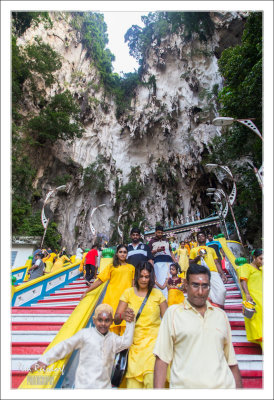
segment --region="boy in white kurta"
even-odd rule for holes
[[[79,363],[76,371],[75,382],[75,388],[88,389],[100,389],[111,388],[111,373],[114,362],[115,354],[127,348],[132,344],[135,322],[135,317],[132,309],[127,309],[123,317],[127,322],[125,332],[121,337],[112,332],[108,332],[113,320],[113,308],[107,304],[102,304],[96,308],[93,319],[95,327],[84,328],[70,338],[59,343],[43,355],[36,363],[32,365],[30,370],[34,371],[40,368],[45,369],[49,365],[63,358],[74,350],[79,349],[80,351]]]

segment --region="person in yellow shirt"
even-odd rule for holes
[[[176,250],[174,254],[178,256],[178,258],[177,260],[181,268],[181,273],[179,276],[183,279],[185,279],[186,272],[189,266],[189,254],[187,249],[185,246],[185,241],[181,241],[180,244],[180,248]]]
[[[191,249],[198,246],[198,244],[196,240],[195,241],[195,236],[192,236],[189,243],[190,247],[190,249]]]
[[[256,311],[252,317],[253,318],[244,318],[247,338],[248,341],[260,344],[263,349],[262,317],[263,313],[263,300],[262,296],[263,286],[262,282],[263,278],[262,265],[263,267],[263,256],[262,249],[257,249],[253,251],[253,261],[249,264],[244,264],[240,266],[237,270],[237,274],[240,280],[242,288],[243,300],[256,303],[255,308]]]
[[[230,325],[225,312],[219,308],[211,305],[207,300],[210,289],[211,279],[211,272],[203,265],[191,264],[187,272],[186,281],[187,298],[183,303],[169,307],[162,320],[157,339],[153,352],[156,357],[154,372],[154,388],[164,388],[168,366],[171,364],[170,375],[170,388],[177,389],[233,389],[242,387],[241,377],[232,342]]]
[[[126,375],[126,385],[127,389],[149,389],[153,388],[153,374],[155,361],[155,357],[153,354],[153,350],[162,318],[167,308],[167,305],[165,297],[160,290],[154,288],[155,280],[155,275],[153,266],[148,262],[142,262],[136,266],[135,281],[135,286],[124,291],[122,295],[117,309],[115,315],[114,320],[116,324],[120,324],[124,317],[124,314],[128,307],[132,308],[136,316],[144,299],[149,291],[151,291],[139,318],[136,323],[134,332],[133,343],[130,348],[128,356],[128,365]]]
[[[56,253],[52,252],[50,253],[48,253],[46,257],[43,258],[43,262],[45,263],[45,267],[44,274],[50,273],[52,269],[53,265],[53,261],[56,256]]]
[[[55,260],[50,272],[52,273],[57,271],[61,269],[63,266],[65,262],[65,261],[70,262],[70,260],[65,254],[59,257],[54,259]]]
[[[89,293],[101,285],[109,279],[109,282],[105,296],[102,303],[111,305],[114,311],[116,311],[120,298],[124,290],[133,286],[135,270],[135,267],[132,265],[127,263],[126,258],[127,260],[128,251],[126,246],[120,243],[117,247],[116,253],[113,258],[113,262],[106,266],[103,271],[98,274],[97,278],[90,286],[81,296],[81,300]],[[111,325],[110,330],[111,331],[119,335],[123,335],[126,326],[125,321],[122,321],[120,325],[114,324]]]
[[[224,285],[227,281],[227,278],[222,269],[220,264],[216,253],[214,249],[206,246],[206,236],[204,232],[199,232],[197,236],[198,246],[191,249],[190,254],[190,264],[195,263],[206,266],[210,270],[211,274],[211,289],[209,295],[211,302],[215,305],[224,309],[224,305],[226,296],[226,289]]]

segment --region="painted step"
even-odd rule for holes
[[[225,285],[227,291],[235,291],[240,292],[237,286],[228,286],[228,287]]]
[[[51,342],[58,332],[59,331],[50,331],[44,330],[46,331],[16,331],[12,332],[12,341],[13,343],[18,342]]]
[[[22,382],[28,373],[27,371],[12,371],[12,375],[11,384],[12,389],[15,389],[19,387],[19,386]]]
[[[231,329],[236,330],[242,329],[241,330],[245,329],[245,325],[244,320],[238,320],[234,321],[230,320],[229,322],[230,322]]]
[[[48,301],[39,303],[39,307],[43,307],[47,308],[52,307],[55,309],[55,308],[64,307],[69,303],[67,302],[65,301],[61,302],[57,300],[54,302],[55,301],[51,302]],[[79,299],[76,301],[70,301],[69,304],[73,307],[73,310],[79,303]],[[35,305],[31,305],[31,307],[35,308],[37,306]]]
[[[258,354],[262,355],[262,350],[260,346],[254,343],[250,342],[246,341],[248,342],[233,342],[233,344],[234,350],[236,354]]]
[[[224,307],[225,311],[238,312],[236,311],[241,312],[242,312],[242,305],[240,304],[230,304],[226,305],[225,303]]]
[[[263,387],[263,372],[261,371],[253,371],[241,370],[241,374],[242,378],[243,388],[255,388],[259,389]]]
[[[82,290],[78,291],[72,291],[57,293],[53,293],[48,296],[44,297],[44,300],[48,299],[57,298],[61,298],[59,299],[66,298],[68,299],[74,296],[75,297],[81,297],[81,296],[84,291],[85,290]]]
[[[60,300],[67,301],[64,299],[67,299],[68,300],[70,304],[75,304],[72,302],[79,301],[79,300],[81,296],[79,293],[79,296],[71,295],[73,296],[66,295],[62,296],[52,297],[48,296],[41,300],[38,300],[37,304],[41,305],[43,303],[49,303],[56,302],[60,302]]]
[[[227,293],[227,296],[234,295],[241,295],[240,291],[238,290],[234,290],[234,287],[232,291],[232,289],[226,289]]]
[[[43,353],[50,343],[51,342],[34,342],[36,343],[30,342],[13,342],[12,345],[12,354],[34,354],[39,355],[43,354]]]
[[[31,315],[23,314],[16,314],[11,316],[11,321],[14,322],[28,322],[32,321],[39,322],[64,322],[69,318],[70,314],[29,314]]]
[[[27,321],[25,322],[12,322],[11,327],[12,327],[12,331],[24,331],[28,330],[37,331],[42,331],[46,329],[49,331],[54,331],[59,330],[63,326],[64,322],[43,322],[31,321]]]
[[[263,368],[262,355],[255,354],[237,354],[236,356],[240,370],[247,370],[251,371],[256,370],[262,370]]]
[[[244,330],[233,330],[231,331],[232,335],[232,340],[233,344],[235,342],[247,342],[246,333],[246,331]]]
[[[227,316],[229,320],[244,320],[244,317],[242,313],[236,312],[226,312]]]
[[[87,287],[85,288],[81,288],[65,289],[65,288],[61,290],[57,290],[56,292],[51,294],[52,295],[66,295],[67,293],[72,294],[76,294],[80,293],[80,294],[84,292],[87,288]]]
[[[71,314],[75,307],[74,305],[66,304],[62,307],[57,308],[59,309],[49,307],[48,309],[44,307],[42,307],[36,304],[31,305],[33,306],[25,307],[12,307],[12,315],[21,314],[38,314],[36,313],[43,314]]]
[[[229,305],[230,304],[234,305],[234,304],[242,306],[241,305],[241,297],[240,299],[238,298],[226,298],[225,303],[225,305]]]
[[[30,366],[35,362],[37,361],[37,355],[33,354],[26,355],[20,354],[18,355],[12,355],[11,360],[11,367],[12,371],[29,371]]]
[[[241,301],[242,297],[241,294],[237,293],[228,293],[226,297],[226,299],[235,299],[239,300],[240,299]]]
[[[28,371],[26,371],[43,353],[51,342],[77,305],[79,304],[80,296],[87,288],[84,279],[77,279],[77,280],[52,294],[49,295],[40,302],[35,302],[27,307],[13,307],[11,320],[12,330],[12,343],[11,347],[12,355],[12,388],[17,388],[26,376]]]

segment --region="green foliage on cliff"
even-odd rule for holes
[[[115,77],[112,73],[112,63],[115,59],[114,55],[111,52],[106,46],[108,42],[107,27],[102,14],[91,12],[73,12],[72,17],[71,24],[76,30],[80,32],[82,45],[87,49],[87,56],[91,58],[98,70],[101,79],[106,88],[111,88],[115,83]]]
[[[44,229],[41,223],[41,212],[37,211],[22,220],[19,228],[16,232],[20,235],[29,236],[39,236],[42,238],[44,233]],[[48,246],[54,249],[58,249],[60,246],[61,235],[57,232],[57,224],[51,220],[48,225],[47,230],[44,241],[44,246]]]
[[[44,91],[38,89],[37,79],[40,79],[44,81],[46,87],[50,87],[55,81],[54,72],[61,68],[61,60],[59,54],[54,51],[50,46],[42,42],[40,38],[35,38],[35,41],[32,45],[28,44],[26,47],[18,46],[16,42],[17,38],[13,35],[12,40],[12,107],[13,117],[17,119],[20,117],[18,115],[20,107],[20,102],[23,97],[23,88],[24,84],[29,83],[29,94],[33,99],[35,103],[44,98]]]
[[[32,209],[37,199],[37,193],[40,193],[39,187],[35,192],[32,185],[36,172],[36,165],[33,157],[41,145],[50,144],[59,139],[71,139],[76,136],[81,136],[82,128],[80,122],[80,109],[69,92],[58,94],[49,99],[46,98],[44,88],[52,86],[55,81],[55,72],[60,69],[62,65],[60,55],[38,37],[34,38],[34,41],[23,46],[17,44],[17,37],[23,34],[30,26],[35,25],[42,21],[45,29],[53,25],[47,13],[39,12],[28,13],[24,12],[13,12],[12,17],[12,38],[11,42],[12,48],[12,225],[13,233],[32,234],[32,228],[28,228],[32,222]],[[38,115],[34,116],[21,112],[26,110],[25,103],[26,93],[29,101],[37,110]],[[40,228],[43,235],[43,228],[39,219]]]
[[[104,162],[105,164],[106,160],[103,156],[99,154],[95,162],[91,163],[88,167],[84,169],[84,173],[83,177],[85,186],[88,189],[93,190],[96,194],[101,195],[106,193],[106,175],[104,167]]]
[[[162,38],[171,33],[178,31],[178,29],[184,26],[184,38],[189,41],[194,33],[197,33],[201,41],[205,41],[212,36],[214,29],[214,24],[210,17],[209,12],[151,12],[146,16],[142,16],[141,19],[145,26],[142,28],[137,25],[133,25],[126,33],[124,37],[129,47],[131,55],[138,60],[140,65],[142,65],[144,57],[152,42],[155,41],[159,45]]]
[[[36,173],[36,169],[32,165],[28,156],[24,151],[24,148],[26,144],[24,140],[20,136],[17,131],[15,124],[13,124],[12,129],[13,146],[12,149],[12,178],[11,182],[12,186],[12,227],[13,231],[17,230],[21,223],[23,218],[30,213],[31,209],[31,201],[32,183]]]
[[[83,129],[80,122],[80,108],[69,91],[65,91],[64,93],[58,94],[51,98],[49,103],[41,110],[40,114],[27,122],[28,133],[35,141],[35,143],[40,145],[47,144],[53,144],[57,139],[68,140],[72,140],[76,137],[81,137],[82,135]]]
[[[250,14],[246,22],[241,44],[224,50],[218,63],[220,71],[224,78],[224,87],[219,93],[219,99],[221,106],[220,115],[237,119],[246,118],[255,118],[254,123],[262,133],[262,13],[256,12]],[[211,148],[211,154],[207,156],[206,162],[211,162],[230,166],[237,181],[237,203],[234,208],[236,218],[247,239],[261,247],[262,225],[262,192],[254,172],[250,169],[249,164],[245,163],[241,167],[237,162],[242,159],[249,158],[258,169],[262,163],[262,140],[248,128],[235,122],[232,127],[226,130],[222,128],[223,135],[214,138]]]
[[[135,226],[139,227],[139,223],[144,219],[144,212],[142,208],[140,203],[142,199],[145,195],[145,187],[140,177],[140,167],[138,166],[136,167],[131,167],[131,170],[128,176],[128,182],[123,185],[119,185],[119,181],[117,177],[116,184],[116,200],[115,204],[114,209],[117,213],[123,213],[128,212],[121,218],[120,225],[120,229],[122,230],[123,234],[124,243],[128,243],[130,239],[130,229]],[[113,229],[113,233],[109,244],[115,244],[120,241],[117,229],[117,218],[112,218],[110,219]]]
[[[37,26],[40,22],[44,22],[44,28],[46,29],[52,27],[52,22],[49,16],[48,12],[33,12],[15,11],[17,12],[12,12],[12,25],[13,31],[17,36],[21,36],[31,25]]]

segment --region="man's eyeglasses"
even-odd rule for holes
[[[210,288],[210,284],[204,284],[192,283],[190,284],[193,289],[199,289],[200,286],[203,290],[208,290]]]

